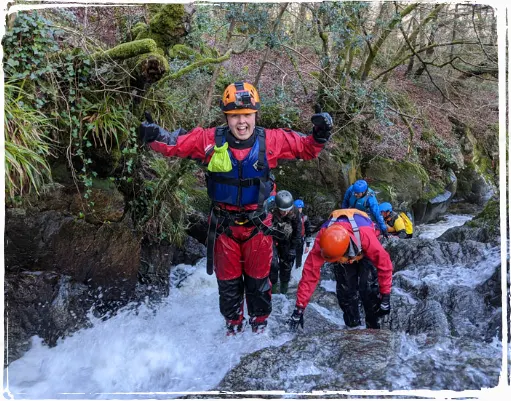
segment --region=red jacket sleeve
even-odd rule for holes
[[[321,255],[321,250],[319,244],[319,239],[324,229],[323,227],[317,235],[312,249],[308,255],[304,265],[301,278],[298,287],[296,305],[303,308],[307,306],[312,295],[313,294],[320,279],[320,271],[322,266],[325,262]]]
[[[183,135],[179,135],[175,144],[173,145],[157,141],[152,142],[149,144],[150,148],[157,152],[161,153],[165,156],[169,157],[174,156],[182,158],[190,157],[191,159],[204,160],[207,151],[214,146],[214,138],[215,128],[210,128],[206,129],[198,127]]]
[[[381,294],[390,294],[392,282],[392,274],[393,268],[390,256],[380,243],[373,229],[369,227],[360,227],[360,234],[364,256],[368,258],[377,269],[378,279],[380,291]]]
[[[268,163],[270,168],[276,167],[278,159],[299,159],[308,160],[316,158],[325,145],[315,141],[312,135],[306,136],[302,136],[291,130],[278,128],[280,129],[266,129],[267,155]]]

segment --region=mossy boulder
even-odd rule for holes
[[[397,208],[413,212],[415,223],[425,223],[436,219],[440,215],[446,212],[456,192],[457,184],[457,177],[450,168],[439,177],[431,178],[421,164],[405,161],[399,161],[378,157],[368,163],[364,171],[364,176],[372,189],[376,191],[379,202],[390,202]]]
[[[440,241],[444,241],[460,243],[467,240],[485,243],[489,243],[497,247],[500,243],[500,203],[498,199],[494,198],[489,200],[483,210],[473,219],[467,222],[462,226],[452,228],[448,230],[437,239]]]
[[[467,226],[472,227],[483,227],[487,229],[490,235],[495,237],[500,236],[500,204],[499,200],[494,198],[489,200],[485,206],[482,212],[473,219],[466,223]]]
[[[143,22],[137,22],[131,29],[131,31],[132,37],[136,38],[139,34],[147,30],[148,29],[148,25]]]
[[[408,209],[416,202],[422,198],[437,195],[431,190],[433,189],[428,174],[421,164],[405,161],[397,161],[390,159],[380,157],[376,157],[367,164],[364,170],[364,176],[372,189],[378,193],[378,199],[380,202],[387,201],[402,208]]]
[[[182,42],[189,31],[190,27],[190,20],[194,10],[190,5],[178,4],[167,4],[163,5],[151,5],[149,9],[152,15],[149,23],[146,29],[138,28],[136,40],[149,38],[154,40],[160,48],[167,50],[174,45]]]
[[[449,118],[453,125],[453,130],[459,139],[460,146],[464,157],[464,167],[457,173],[458,179],[458,188],[457,197],[466,201],[482,205],[497,191],[496,185],[498,178],[498,165],[497,161],[498,141],[498,130],[491,125],[485,135],[487,144],[480,143],[469,126],[453,117]]]
[[[78,215],[85,210],[84,218],[88,223],[97,224],[101,224],[105,222],[119,222],[123,218],[125,209],[125,201],[124,197],[118,190],[112,181],[105,179],[93,179],[90,194],[88,199],[83,199],[83,194],[75,193],[70,208],[71,214]],[[90,201],[94,205],[92,209],[86,206]]]

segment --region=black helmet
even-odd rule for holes
[[[286,190],[282,190],[277,192],[275,199],[275,203],[278,209],[282,211],[288,211],[292,209],[294,205],[294,200],[292,194],[288,191]]]

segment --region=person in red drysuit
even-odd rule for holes
[[[266,129],[256,125],[257,112],[260,108],[260,99],[255,87],[246,82],[236,82],[227,86],[220,105],[227,119],[227,126],[208,128],[197,127],[188,132],[180,129],[170,133],[151,121],[143,122],[140,127],[141,136],[151,149],[169,157],[192,158],[208,165],[207,182],[208,195],[212,201],[208,239],[208,274],[215,272],[218,283],[220,311],[225,318],[228,336],[242,331],[244,326],[244,295],[246,295],[249,322],[254,332],[262,332],[267,324],[267,319],[271,311],[271,284],[269,277],[272,256],[271,215],[264,208],[265,202],[275,188],[271,171],[280,159],[301,159],[308,160],[317,157],[330,137],[333,123],[329,113],[315,113],[311,119],[313,126],[312,135],[306,136],[287,129]]]
[[[333,212],[328,221],[323,224],[317,236],[313,247],[306,260],[298,287],[296,305],[292,315],[288,323],[293,331],[300,325],[303,329],[303,314],[320,279],[320,270],[325,261],[334,263],[334,271],[337,283],[336,290],[338,301],[343,313],[344,320],[347,327],[355,327],[360,325],[359,294],[363,304],[365,315],[366,328],[380,329],[378,318],[390,313],[390,297],[392,281],[392,265],[390,257],[379,241],[375,231],[374,224],[366,213],[356,209],[340,209]]]

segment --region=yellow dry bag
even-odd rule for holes
[[[232,170],[232,163],[230,157],[228,153],[228,143],[226,142],[220,147],[214,146],[214,152],[208,165],[207,170],[213,172],[217,173],[224,172],[228,172]]]
[[[399,215],[402,219],[404,223],[405,227],[405,230],[407,234],[413,234],[413,223],[405,212],[400,212]]]

